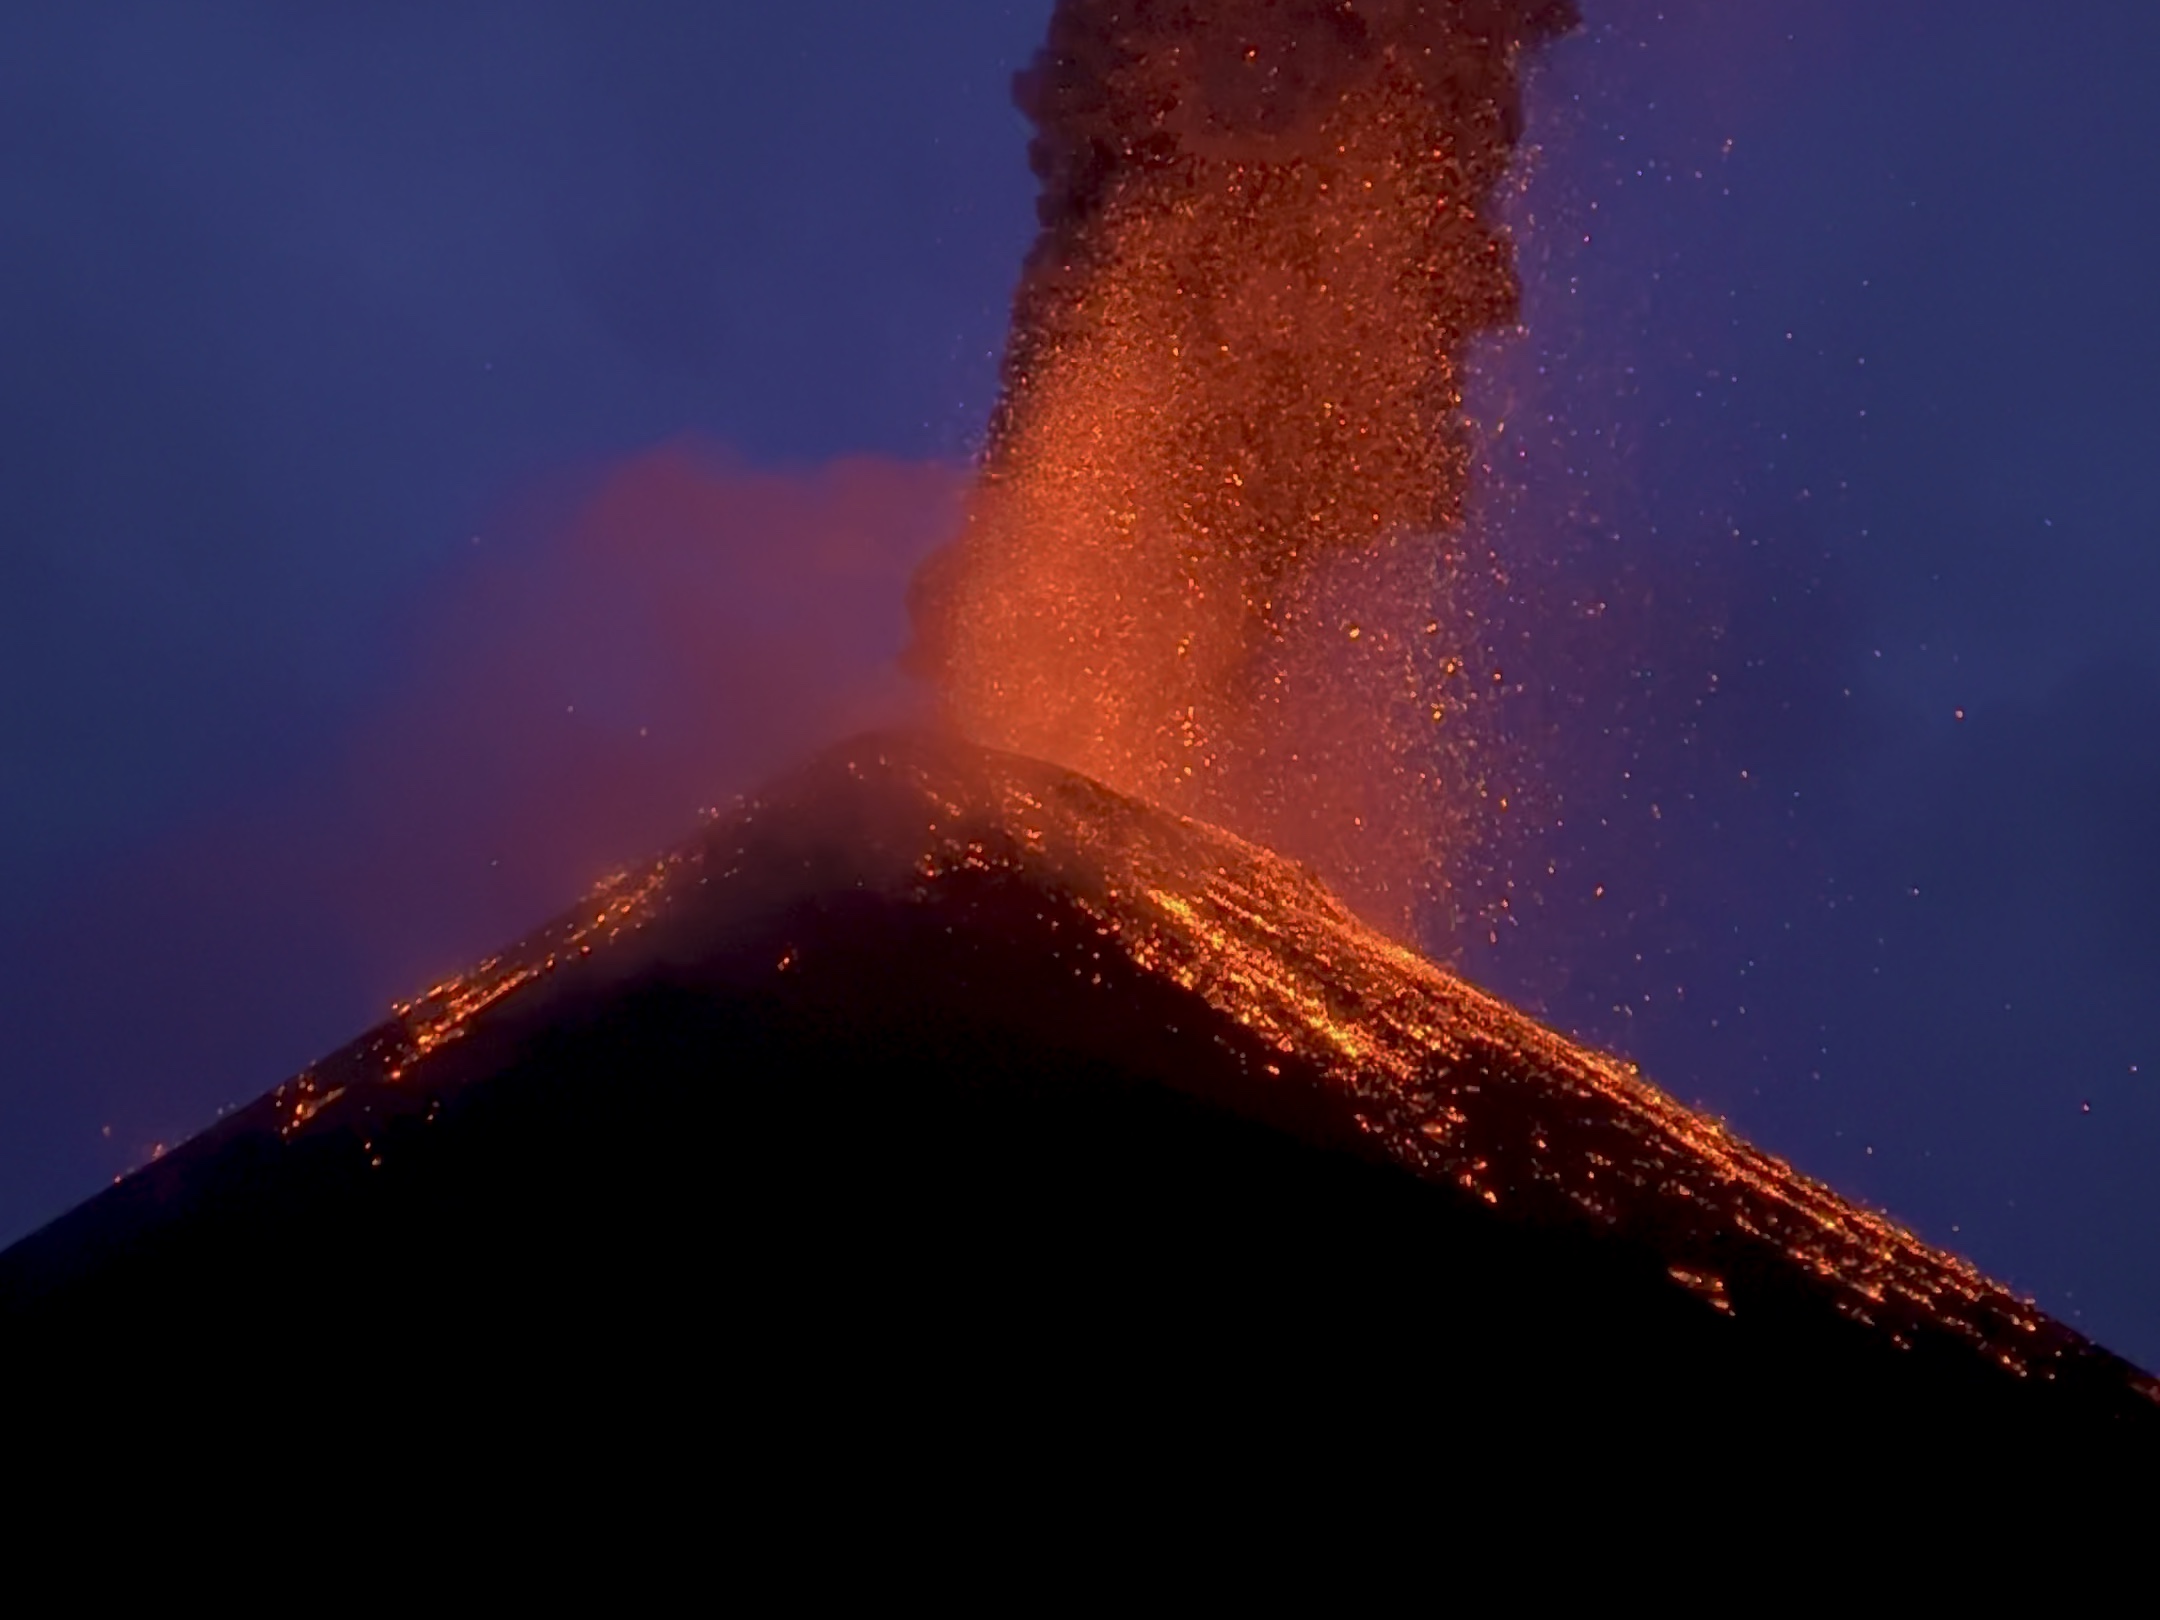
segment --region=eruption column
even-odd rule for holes
[[[1041,229],[1019,287],[998,402],[965,530],[914,581],[915,665],[941,687],[950,717],[975,739],[1067,764],[1125,791],[1225,825],[1313,861],[1381,921],[1404,914],[1447,821],[1431,728],[1451,710],[1452,627],[1432,616],[1458,570],[1449,542],[1467,477],[1458,364],[1466,339],[1516,319],[1513,256],[1491,210],[1520,128],[1518,64],[1526,48],[1574,24],[1568,0],[1060,0],[1044,48],[1016,81],[1016,101],[1034,124]]]

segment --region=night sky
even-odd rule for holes
[[[20,1234],[375,1021],[391,999],[505,940],[813,743],[919,705],[892,671],[908,571],[942,536],[991,402],[1010,291],[1033,226],[1024,130],[1006,86],[1041,35],[1049,3],[431,4],[12,7],[0,27],[0,1242]],[[1478,980],[1640,1063],[1668,1089],[1982,1265],[2134,1360],[2160,1365],[2160,1038],[2160,535],[2146,481],[2160,458],[2160,318],[2143,292],[2160,240],[2160,12],[2119,0],[1584,4],[1591,23],[1535,74],[1517,225],[1528,335],[1481,352],[1473,397],[1488,465],[1473,523],[1509,569],[1484,634],[1507,694],[1491,711],[1513,750],[1511,818],[1430,942]]]

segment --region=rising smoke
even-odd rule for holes
[[[533,928],[608,871],[682,839],[701,806],[720,806],[825,738],[918,721],[916,697],[890,670],[906,634],[900,587],[955,520],[963,470],[863,456],[789,473],[750,468],[714,447],[688,439],[543,483],[504,505],[465,568],[446,574],[406,635],[403,682],[326,748],[315,769],[168,831],[156,844],[81,877],[48,912],[0,918],[0,1033],[66,1108],[103,1110],[67,1127],[99,1143],[107,1174],[132,1168],[148,1151],[379,1018],[388,1004]],[[0,1141],[0,1241],[82,1193],[83,1158],[53,1150],[54,1128]]]
[[[1059,0],[1046,43],[1015,89],[1032,124],[1042,226],[1018,291],[997,408],[964,531],[913,582],[914,666],[938,684],[951,720],[975,738],[1066,763],[1124,790],[1221,823],[1313,861],[1380,922],[1404,921],[1473,785],[1457,719],[1474,685],[1452,600],[1465,568],[1452,540],[1468,476],[1460,365],[1468,340],[1516,320],[1518,288],[1495,200],[1521,129],[1519,65],[1526,49],[1574,25],[1572,0]]]

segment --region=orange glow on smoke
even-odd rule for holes
[[[1466,483],[1459,358],[1467,338],[1515,319],[1512,255],[1489,215],[1513,145],[1516,60],[1524,43],[1567,19],[1522,3],[1219,4],[1177,21],[1133,22],[1130,7],[1066,0],[1020,97],[1043,131],[1036,154],[1047,227],[1018,294],[1003,395],[963,537],[916,581],[917,660],[942,686],[951,718],[971,738],[1068,765],[1124,791],[1234,829],[1314,862],[1376,919],[1400,921],[1447,834],[1465,818],[1469,766],[1445,724],[1467,701],[1457,559],[1447,541]]]

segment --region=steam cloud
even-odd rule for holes
[[[225,1102],[239,1101],[382,1016],[387,1005],[537,924],[607,871],[682,839],[700,807],[721,804],[813,746],[848,731],[920,719],[920,695],[892,669],[905,636],[902,584],[952,525],[965,474],[945,466],[860,456],[797,473],[758,469],[686,440],[526,493],[439,589],[404,655],[405,686],[357,717],[311,772],[184,827],[39,914],[0,927],[0,1023],[20,1058],[50,1076],[50,1108],[83,1111],[0,1152],[0,1170],[17,1188],[13,1218],[81,1195],[38,1143],[111,1129],[109,1170],[118,1173]]]
[[[1442,730],[1468,682],[1444,604],[1459,564],[1444,537],[1458,518],[1468,470],[1458,365],[1468,338],[1515,321],[1518,285],[1492,206],[1521,128],[1518,66],[1525,49],[1574,25],[1572,0],[1059,0],[1046,44],[1014,88],[1032,124],[1042,227],[1017,294],[998,407],[962,534],[914,579],[912,665],[936,681],[951,720],[978,739],[1067,763],[1125,790],[1230,826],[1312,860],[1381,921],[1405,914],[1470,768],[1459,754],[1441,781]]]

